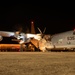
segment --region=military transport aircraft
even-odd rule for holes
[[[46,27],[43,32],[38,28],[38,29],[40,33],[38,34],[34,33],[34,25],[32,21],[31,23],[31,27],[33,28],[32,31],[33,29],[33,33],[25,33],[18,31],[14,32],[4,31],[0,31],[0,41],[4,40],[3,39],[3,37],[13,37],[12,41],[18,41],[20,45],[23,44],[27,44],[27,42],[29,47],[30,45],[30,44],[37,48],[37,49],[41,49],[39,50],[44,52],[45,50],[46,52],[46,48],[52,48],[53,47],[50,41],[50,35],[48,35],[44,34],[46,29]]]
[[[54,47],[53,49],[56,50],[69,50],[74,51],[75,49],[75,29],[73,30],[72,30],[60,33],[53,35],[52,36],[51,41]]]

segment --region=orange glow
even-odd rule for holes
[[[20,49],[20,44],[0,44],[0,49]]]

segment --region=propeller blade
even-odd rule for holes
[[[46,26],[44,30],[43,33],[44,34],[46,30]]]
[[[40,28],[37,27],[40,33],[42,34],[42,30],[41,32]]]

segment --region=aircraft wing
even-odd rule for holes
[[[0,36],[7,37],[14,36],[14,32],[10,32],[4,31],[0,31]]]

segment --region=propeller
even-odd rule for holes
[[[14,37],[16,38],[12,39],[12,41],[16,41],[20,42],[22,34],[21,35],[23,28],[21,24],[17,24],[19,25],[15,25],[14,29],[15,29],[14,33]]]
[[[42,30],[41,32],[40,28],[37,27],[40,33],[41,34],[42,34]]]
[[[45,30],[46,32],[46,26],[43,31],[43,33],[40,29],[40,28],[37,27],[41,35],[41,38],[45,37],[44,36]]]
[[[46,35],[44,34],[46,30],[46,26],[43,31],[43,33],[40,29],[39,27],[38,29],[41,35],[41,40],[43,37],[46,41],[49,40],[49,41],[54,37],[50,35]]]
[[[46,30],[46,28],[45,26],[43,33],[44,34]]]

